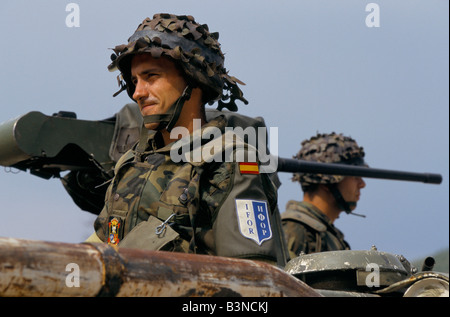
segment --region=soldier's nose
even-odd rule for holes
[[[133,94],[133,99],[137,102],[141,101],[146,98],[148,94],[144,83],[140,80],[138,80],[136,84],[134,93]]]

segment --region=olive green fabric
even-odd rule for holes
[[[148,139],[146,151],[142,153],[137,152],[135,147],[120,158],[115,169],[115,176],[106,193],[105,206],[95,222],[94,227],[98,237],[104,242],[108,241],[109,230],[108,223],[111,216],[121,220],[121,229],[118,247],[123,243],[127,247],[143,247],[141,240],[150,241],[145,248],[152,249],[151,245],[165,248],[163,250],[260,259],[275,261],[279,252],[275,234],[279,228],[273,228],[271,238],[259,244],[241,234],[237,221],[235,199],[244,199],[267,202],[268,212],[271,218],[277,216],[277,196],[276,187],[267,174],[240,174],[239,163],[232,161],[210,161],[205,158],[198,162],[174,162],[169,154],[173,144],[162,147],[158,132],[152,132]],[[166,225],[175,231],[173,248],[168,248],[167,240],[162,243],[152,241],[160,239],[153,229],[173,215]],[[208,128],[214,127],[224,132],[227,122],[225,116],[219,116],[203,126],[202,131]],[[218,140],[222,145],[221,150],[225,152],[226,146],[224,140],[225,134]],[[152,226],[138,225],[149,220],[155,222]],[[202,149],[213,141],[202,140]],[[127,241],[127,235],[137,235],[132,240],[140,242]],[[189,251],[185,246],[182,241],[189,243]],[[269,225],[273,226],[276,222],[272,218]],[[135,229],[140,234],[134,234]]]
[[[133,228],[120,243],[120,247],[129,248],[137,248],[147,250],[159,250],[180,251],[180,252],[188,250],[188,243],[181,239],[178,233],[158,219],[150,215],[147,221],[140,222],[138,225]],[[148,234],[151,233],[157,233],[159,229],[160,234]]]
[[[111,144],[110,146],[109,153],[110,158],[115,162],[133,146],[139,138],[141,130],[143,126],[143,119],[139,107],[134,103],[130,103],[121,108],[119,112],[115,114],[115,126]]]
[[[331,223],[331,221],[315,206],[307,202],[300,202],[291,200],[287,203],[286,210],[281,216],[283,229],[288,248],[291,258],[298,256],[302,251],[306,254],[325,251],[346,250],[350,250],[350,245],[345,241],[343,233]]]

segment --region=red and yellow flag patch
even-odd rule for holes
[[[122,224],[122,220],[119,218],[111,216],[109,219],[108,226],[109,233],[108,234],[108,241],[107,241],[109,245],[116,245],[118,244],[121,237]]]
[[[243,174],[259,174],[259,167],[257,162],[240,162],[239,165],[240,173]]]

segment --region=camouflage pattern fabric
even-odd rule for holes
[[[313,205],[307,202],[300,202],[291,200],[287,203],[286,210],[281,216],[283,229],[289,252],[291,259],[298,256],[302,252],[308,254],[317,252],[341,250],[349,250],[350,246],[344,239],[344,234],[331,223],[330,220]]]
[[[154,59],[164,55],[173,59],[181,68],[194,85],[199,85],[206,97],[204,101],[211,104],[218,99],[218,109],[227,108],[232,111],[238,111],[234,100],[238,99],[247,104],[242,92],[237,84],[245,84],[235,77],[228,75],[228,71],[224,67],[224,57],[218,41],[219,32],[210,33],[207,24],[199,25],[192,16],[180,16],[169,14],[154,14],[153,19],[147,18],[138,26],[135,32],[128,40],[128,44],[118,45],[113,49],[115,53],[112,57],[112,63],[107,67],[111,72],[118,68],[121,72],[118,79],[121,90],[117,94],[126,89],[131,99],[135,88],[130,78],[130,57],[139,53],[150,53]],[[223,94],[224,90],[230,94]]]
[[[301,141],[302,148],[293,158],[301,160],[312,161],[326,163],[337,163],[355,165],[367,166],[364,162],[365,153],[364,152],[363,147],[359,147],[355,140],[346,136],[332,132],[329,134],[318,134],[307,140]],[[326,184],[337,183],[343,180],[345,176],[317,174],[299,173],[295,173],[291,180],[295,182],[298,181],[304,186],[310,184]]]
[[[125,154],[116,165],[115,176],[107,190],[105,206],[96,220],[94,225],[97,235],[102,241],[120,246],[136,231],[141,231],[135,241],[146,239],[151,242],[146,248],[151,250],[154,245],[160,250],[260,259],[275,262],[277,251],[275,242],[272,235],[265,241],[257,243],[241,234],[239,230],[239,220],[236,211],[236,200],[241,199],[267,202],[268,212],[271,218],[277,209],[277,197],[276,188],[267,174],[240,174],[238,162],[185,162],[175,163],[170,157],[171,145],[158,146],[158,131],[149,137],[147,150],[141,155],[133,150]],[[160,226],[167,220],[168,234],[175,232],[166,243],[152,243],[160,238],[153,230],[141,230],[142,223],[156,220]],[[208,127],[217,127],[223,132],[228,121],[223,116],[219,116],[203,126],[202,130]],[[132,243],[127,243],[126,247],[137,247]],[[210,140],[206,140],[202,147],[206,146]],[[115,229],[111,233],[112,223]]]

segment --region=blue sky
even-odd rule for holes
[[[79,119],[98,120],[109,117],[130,101],[125,93],[113,99],[112,95],[117,89],[116,75],[107,71],[112,46],[124,43],[144,18],[160,12],[192,15],[201,23],[207,23],[211,32],[218,30],[228,72],[247,84],[241,88],[250,105],[240,105],[239,111],[244,115],[264,117],[268,127],[278,127],[278,150],[281,157],[291,157],[299,150],[301,141],[315,134],[335,131],[351,136],[365,149],[367,161],[372,167],[410,171],[441,173],[444,179],[442,185],[367,179],[357,211],[366,215],[365,219],[343,214],[335,223],[344,233],[353,249],[366,250],[375,245],[382,251],[403,255],[412,260],[449,246],[449,98],[448,1],[441,0],[389,1],[372,1],[379,6],[380,26],[369,28],[366,24],[366,7],[371,1],[352,0],[334,1],[266,1],[218,1],[214,0],[176,1],[62,1],[58,0],[10,1],[0,2],[0,59],[2,66],[0,81],[0,122],[35,110],[48,115],[63,110],[76,112]],[[45,180],[25,172],[15,173],[1,167],[0,174],[1,209],[0,236],[52,241],[77,242],[84,240],[92,231],[94,216],[78,209],[57,179]],[[279,206],[282,211],[289,199],[302,199],[299,183],[291,183],[289,174],[280,174],[282,185],[279,192]],[[80,7],[80,26],[71,28],[66,25],[66,6],[74,2]]]

